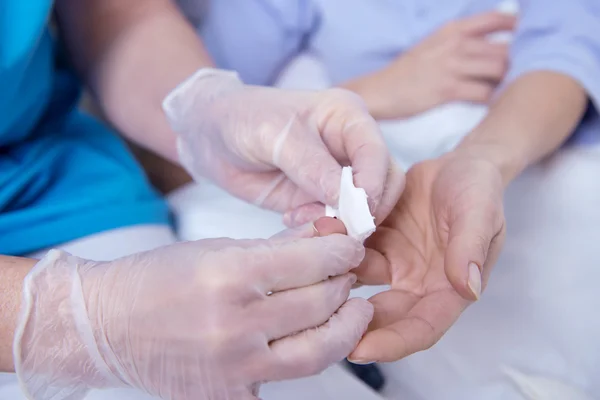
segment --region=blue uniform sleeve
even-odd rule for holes
[[[569,0],[559,1],[537,0],[520,0],[520,19],[511,52],[511,67],[507,80],[510,81],[528,72],[539,70],[559,72],[569,76],[576,80],[586,89],[596,108],[600,110],[600,0]]]
[[[286,64],[303,49],[307,39],[315,28],[317,21],[317,12],[312,0],[213,0],[207,16],[200,29],[204,42],[219,68],[236,70],[246,84],[267,85],[272,84]]]

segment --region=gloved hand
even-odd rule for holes
[[[324,215],[324,204],[337,206],[342,165],[353,166],[355,185],[364,189],[369,197],[371,212],[380,223],[389,213],[397,201],[404,185],[404,175],[392,162],[376,122],[368,113],[361,99],[352,93],[339,89],[318,92],[288,91],[277,89],[244,85],[234,73],[203,68],[177,88],[163,101],[163,107],[173,129],[177,133],[181,163],[194,178],[206,177],[237,197],[266,208],[285,213],[284,222],[290,226],[300,225]]]
[[[16,370],[22,385],[31,399],[81,399],[90,388],[135,387],[160,398],[171,400],[195,400],[256,399],[259,383],[301,377],[317,373],[348,355],[357,344],[372,316],[372,305],[363,299],[346,300],[356,276],[348,272],[362,261],[365,248],[350,237],[339,234],[313,238],[314,228],[308,227],[284,233],[270,240],[244,240],[220,239],[181,243],[109,262],[86,261],[59,251],[52,251],[34,267],[24,282],[24,302],[14,345]],[[340,221],[324,219],[326,225],[337,224],[333,231],[340,231]]]
[[[349,359],[358,363],[395,361],[416,352],[429,348],[439,340],[472,301],[479,299],[499,254],[505,235],[503,204],[503,183],[500,171],[495,164],[470,152],[456,150],[440,158],[418,164],[408,170],[406,191],[390,216],[366,242],[367,254],[362,265],[355,271],[363,284],[390,284],[392,289],[370,298],[376,309],[368,332]]]

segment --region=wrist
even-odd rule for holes
[[[188,113],[197,113],[209,104],[219,98],[232,92],[239,90],[245,86],[236,72],[209,68],[201,68],[174,88],[165,98],[162,103],[162,107],[170,122],[173,129],[177,132],[177,124],[186,121]]]
[[[123,386],[111,373],[102,359],[94,338],[94,328],[88,317],[88,305],[83,294],[84,281],[81,275],[81,269],[87,268],[88,262],[57,250],[51,250],[44,258],[37,263],[25,278],[23,286],[23,302],[15,333],[13,348],[15,363],[15,370],[24,389],[31,398],[52,397],[58,392],[82,397],[90,388],[103,388]]]
[[[503,142],[499,140],[492,140],[494,138],[480,137],[476,129],[460,143],[454,152],[465,156],[483,159],[493,164],[498,170],[502,178],[505,187],[517,177],[529,164],[529,158],[515,147]]]

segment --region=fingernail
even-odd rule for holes
[[[469,266],[468,282],[468,286],[471,291],[477,300],[479,300],[481,293],[481,288],[482,284],[481,279],[481,273],[478,265],[474,263],[470,263]]]
[[[285,226],[291,226],[292,222],[292,212],[288,211],[283,216],[283,222]]]
[[[372,361],[360,360],[361,359],[355,360],[349,358],[346,360],[351,363],[357,365],[370,365],[376,363],[376,361]]]
[[[350,274],[350,281],[351,285],[354,285],[357,281],[357,275],[354,274]]]
[[[321,236],[319,230],[315,227],[317,226],[313,223],[311,223],[313,231],[315,237],[319,237]]]

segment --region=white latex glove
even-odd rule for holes
[[[219,239],[182,243],[108,262],[98,263],[81,259],[59,251],[52,251],[34,267],[24,282],[24,302],[14,344],[16,370],[23,388],[31,399],[80,400],[90,388],[135,387],[160,398],[171,400],[238,400],[257,399],[259,383],[301,377],[318,373],[349,354],[365,331],[373,313],[371,304],[361,299],[346,300],[356,277],[348,272],[362,260],[365,248],[350,237],[339,234],[313,238],[315,230],[311,226],[285,232],[271,240],[245,240]]]
[[[355,186],[365,189],[369,199],[370,210],[379,223],[387,216],[399,198],[404,184],[404,175],[392,162],[376,122],[369,114],[362,100],[356,95],[340,89],[321,91],[293,91],[244,85],[234,73],[204,68],[178,86],[162,103],[173,130],[179,134],[179,153],[182,164],[194,178],[207,177],[234,195],[268,209],[286,213],[284,223],[294,226],[305,223],[324,215],[324,205],[337,206],[342,165],[353,166]]]

